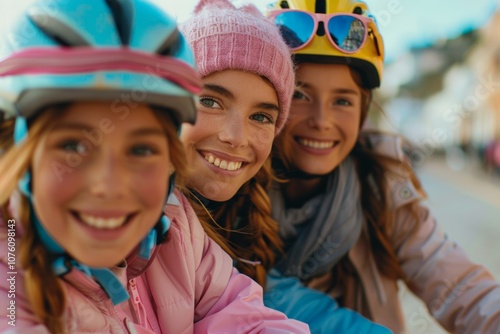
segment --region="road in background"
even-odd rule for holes
[[[418,174],[428,197],[426,204],[429,206],[434,217],[451,238],[464,248],[471,259],[486,266],[499,281],[500,278],[500,178],[489,175],[482,171],[477,163],[470,162],[466,168],[458,171],[451,169],[443,157],[432,157],[418,168]],[[409,333],[414,334],[438,334],[447,333],[429,317],[425,305],[403,286],[399,294],[402,300]]]

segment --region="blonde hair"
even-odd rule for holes
[[[29,199],[25,196],[20,194],[19,217],[22,223],[25,233],[22,237],[20,244],[20,262],[25,272],[24,280],[27,297],[34,313],[45,325],[51,333],[65,333],[65,326],[61,319],[66,305],[64,290],[60,281],[53,271],[49,254],[35,233],[31,225],[29,210]],[[53,125],[54,121],[61,112],[61,108],[53,107],[45,111],[35,120],[30,128],[27,138],[20,144],[14,145],[5,138],[1,138],[0,147],[6,149],[5,153],[0,156],[0,201],[0,207],[6,219],[12,218],[8,209],[10,199],[17,189],[18,182],[25,172],[29,170],[33,154],[37,145],[48,132]],[[185,178],[187,162],[182,144],[177,137],[177,130],[171,118],[164,113],[163,112],[154,111],[164,128],[169,145],[170,159],[177,176],[177,183],[182,185]]]

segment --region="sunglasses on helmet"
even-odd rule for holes
[[[322,22],[326,33],[332,45],[339,51],[343,53],[350,54],[355,53],[363,47],[369,34],[377,34],[376,24],[374,20],[360,15],[348,13],[323,14],[319,13],[313,13],[300,10],[283,9],[271,11],[269,16],[279,28],[282,36],[287,44],[293,51],[301,49],[311,42],[318,29],[319,23]],[[377,53],[381,56],[381,51],[376,40]]]

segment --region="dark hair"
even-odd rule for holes
[[[12,119],[8,119],[10,120],[6,120],[0,121],[0,156],[5,152],[13,145],[14,125],[15,121]]]
[[[186,193],[207,234],[223,248],[236,262],[235,266],[241,272],[258,282],[261,286],[265,287],[266,277],[266,272],[274,266],[276,256],[282,249],[282,243],[278,233],[278,225],[271,215],[271,203],[267,191],[273,179],[270,163],[269,158],[255,176],[244,184],[233,197],[212,212],[203,206],[193,193]]]

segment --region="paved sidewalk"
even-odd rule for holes
[[[472,162],[464,169],[458,171],[450,168],[443,157],[432,157],[416,170],[428,195],[427,204],[439,223],[449,236],[464,248],[471,259],[486,266],[496,278],[500,279],[500,215],[500,178],[495,178],[482,171],[476,163]],[[407,321],[408,333],[415,334],[438,334],[447,333],[429,316],[425,305],[403,286],[400,293]]]

